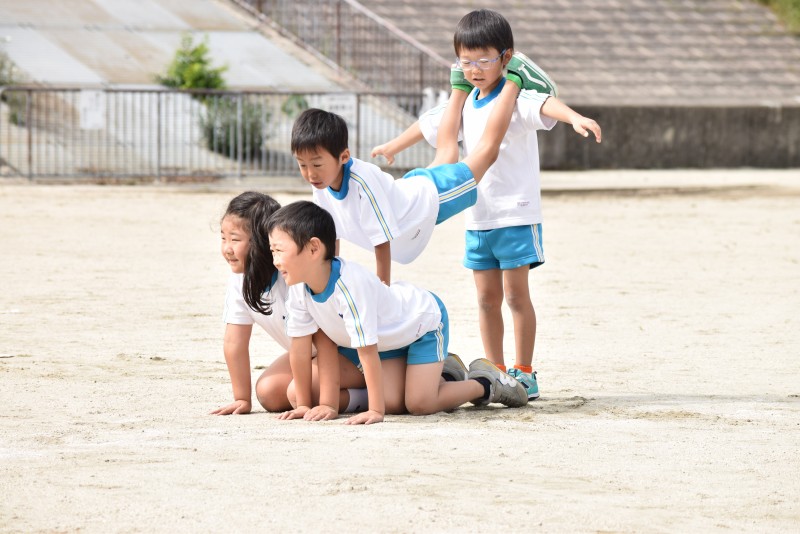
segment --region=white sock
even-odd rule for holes
[[[356,389],[348,388],[349,398],[349,402],[345,410],[345,413],[353,413],[367,410],[368,406],[368,396],[366,388],[360,388]]]

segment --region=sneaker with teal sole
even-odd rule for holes
[[[527,391],[528,400],[534,400],[539,398],[539,390],[535,372],[531,373],[527,373],[519,369],[513,368],[508,370],[508,374],[516,379],[524,386]]]
[[[467,380],[468,370],[459,356],[453,353],[448,353],[447,357],[444,361],[443,369],[441,374],[447,381],[462,381]]]
[[[516,52],[512,57],[506,67],[508,74],[508,79],[518,85],[521,89],[534,91],[543,94],[548,94],[557,98],[558,89],[555,83],[543,69],[521,52]]]
[[[514,378],[502,371],[494,364],[489,360],[485,358],[481,358],[472,362],[469,367],[469,379],[483,378],[488,380],[490,385],[489,399],[478,399],[471,402],[476,405],[484,405],[490,403],[501,403],[508,407],[521,407],[526,405],[528,401],[527,392],[524,386]]]

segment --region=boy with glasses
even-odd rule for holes
[[[452,94],[448,103],[423,114],[419,121],[395,139],[372,150],[372,157],[383,155],[391,163],[396,154],[424,138],[438,149],[433,165],[457,161],[459,125],[465,157],[474,150],[501,93],[512,82],[521,90],[497,160],[489,169],[479,185],[477,203],[466,211],[466,247],[464,265],[472,270],[478,295],[480,329],[486,357],[505,371],[503,349],[504,324],[501,308],[504,299],[509,303],[514,326],[516,360],[509,373],[525,385],[531,400],[539,397],[538,384],[532,366],[536,328],[536,317],[529,290],[528,276],[530,270],[544,263],[537,130],[550,130],[559,120],[571,124],[576,132],[585,137],[591,132],[601,142],[601,130],[596,122],[579,114],[555,98],[556,86],[543,71],[525,56],[514,52],[513,35],[509,24],[503,16],[491,10],[483,9],[466,14],[458,24],[454,37],[454,45],[457,58],[451,73]]]

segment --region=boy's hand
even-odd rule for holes
[[[371,157],[376,158],[379,156],[383,156],[386,160],[389,165],[392,165],[394,162],[394,153],[390,151],[388,147],[388,143],[380,145],[373,148],[371,152]]]
[[[299,419],[304,418],[305,414],[311,409],[307,406],[299,406],[292,410],[284,412],[278,415],[278,419],[285,420]]]
[[[589,130],[595,135],[597,143],[601,143],[601,128],[594,120],[580,115],[571,122],[575,132],[584,137],[589,137]]]
[[[210,415],[231,415],[246,414],[250,413],[252,406],[250,401],[242,400],[237,400],[232,403],[209,412]]]
[[[371,410],[354,415],[346,420],[345,424],[349,425],[366,424],[370,424],[382,422],[384,419],[384,415],[376,411]]]
[[[303,419],[309,421],[323,421],[336,419],[338,416],[338,412],[331,407],[326,405],[320,405],[311,409],[304,415]]]

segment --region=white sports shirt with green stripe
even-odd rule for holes
[[[537,130],[550,130],[558,122],[554,119],[541,115],[541,106],[550,95],[524,90],[520,94],[507,132],[502,142],[497,160],[488,170],[478,185],[477,203],[465,212],[466,230],[484,230],[542,223],[540,191],[540,175]],[[502,88],[501,83],[491,94],[479,100],[477,88],[471,92],[463,109],[460,137],[463,141],[462,150],[464,156],[468,155],[478,144]],[[445,106],[439,106],[423,114],[419,120],[419,125],[426,140],[435,147],[440,123]]]
[[[345,165],[342,186],[338,192],[329,188],[322,190],[313,189],[314,202],[331,213],[336,226],[337,238],[346,240],[371,252],[378,245],[390,241],[392,260],[405,265],[419,256],[429,241],[436,223],[439,209],[439,194],[433,182],[424,176],[419,176],[396,180],[375,165],[352,157]]]
[[[356,348],[377,344],[379,352],[408,346],[427,333],[437,329],[442,318],[438,304],[430,292],[404,282],[393,282],[391,286],[384,285],[375,274],[358,264],[335,258],[332,263],[332,272],[325,290],[319,294],[313,295],[304,282],[288,287],[286,333],[291,337],[301,337],[311,335],[320,329],[338,346]]]

